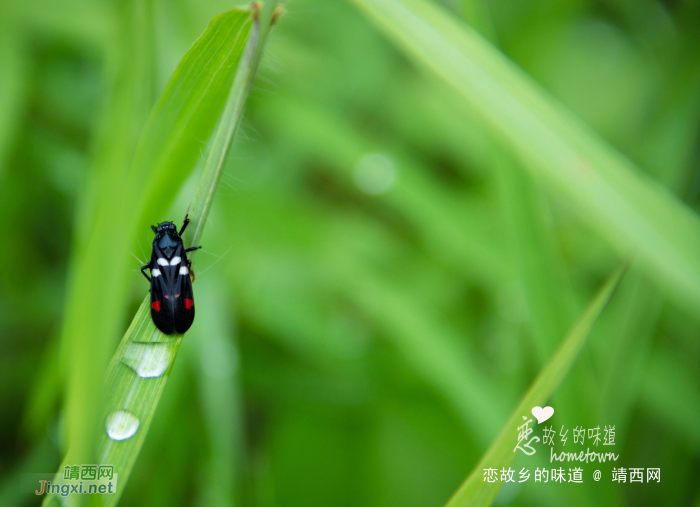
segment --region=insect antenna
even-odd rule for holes
[[[143,261],[139,258],[132,252],[128,252],[141,264],[145,264],[147,263]],[[144,255],[145,257],[145,254]]]
[[[147,257],[144,251],[143,250],[138,233],[136,233],[137,241],[141,252],[145,259]]]
[[[219,256],[211,252],[201,249],[201,251],[217,257],[217,260],[205,269],[197,274],[200,276],[210,269],[221,260],[228,254],[232,247],[228,247],[230,248],[221,256]]]

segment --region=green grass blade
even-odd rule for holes
[[[554,356],[540,373],[511,416],[502,429],[499,435],[476,466],[474,470],[446,505],[450,507],[464,506],[477,507],[490,505],[496,496],[502,484],[500,481],[495,483],[483,482],[483,469],[508,467],[515,457],[513,450],[514,435],[517,435],[517,428],[521,423],[521,417],[530,413],[530,409],[535,406],[544,406],[562,382],[575,363],[582,348],[591,330],[621,281],[627,268],[623,267],[615,272],[600,290],[559,348]]]
[[[243,113],[245,106],[262,53],[265,37],[260,38],[262,33],[266,35],[270,29],[268,16],[268,25],[260,26],[262,19],[256,18],[256,27],[251,34],[244,58],[244,64],[239,67],[231,92],[223,113],[223,119],[218,128],[211,147],[191,208],[191,225],[186,231],[183,239],[186,245],[194,245],[199,243],[208,216],[224,169],[225,162]],[[256,11],[260,8],[258,4],[253,4]]]
[[[124,410],[138,418],[139,425],[135,435],[121,441],[112,439],[106,434],[102,435],[98,459],[100,463],[112,464],[121,473],[119,487],[122,492],[141,448],[176,356],[182,339],[182,335],[176,335],[172,338],[162,334],[155,327],[150,316],[150,298],[146,297],[113,358],[109,372],[107,426],[112,414]],[[216,191],[228,150],[235,134],[260,56],[260,26],[256,19],[245,49],[210,152],[198,188],[192,208],[191,219],[196,228],[188,229],[185,240],[188,245],[199,238]],[[147,370],[155,367],[157,371],[168,364],[158,377],[144,377],[137,374],[140,366]],[[106,505],[116,505],[119,495],[115,495]]]
[[[238,83],[240,79],[238,63],[243,53],[246,42],[252,36],[249,10],[234,9],[213,18],[206,31],[185,55],[170,79],[152,114],[141,142],[130,177],[130,189],[141,196],[138,231],[149,230],[149,225],[160,219],[174,197],[202,155],[204,144],[210,137],[224,108],[224,117],[238,120],[239,110],[234,116],[228,97],[241,96]],[[220,149],[219,145],[225,137],[220,126],[211,149],[212,153]],[[149,192],[139,192],[145,181]],[[210,154],[205,167],[205,173],[212,160]],[[198,213],[194,211],[195,201],[190,219],[197,217]],[[148,167],[157,167],[151,173]]]
[[[184,56],[157,103],[145,129],[131,171],[127,173],[128,157],[122,156],[119,146],[128,145],[132,130],[119,135],[122,143],[113,145],[114,136],[107,131],[101,144],[105,146],[98,164],[109,169],[97,175],[85,208],[92,210],[92,224],[82,224],[74,263],[75,275],[68,306],[64,334],[71,350],[70,381],[69,407],[74,399],[70,428],[74,428],[70,446],[89,431],[91,417],[85,417],[99,396],[93,391],[86,393],[86,386],[100,385],[95,379],[102,378],[108,355],[96,351],[99,346],[109,347],[116,339],[126,305],[126,294],[129,278],[124,276],[129,270],[131,243],[122,249],[113,249],[113,231],[117,230],[134,243],[139,230],[148,230],[144,215],[160,217],[201,154],[199,139],[207,139],[216,124],[230,87],[250,26],[249,13],[234,9],[213,19],[208,29]],[[117,101],[110,119],[116,125],[127,124],[121,114],[137,114],[132,107],[125,106],[145,83],[134,82],[122,93],[125,97]],[[112,288],[100,298],[93,297],[106,285]],[[112,269],[104,271],[105,258],[111,258]],[[163,194],[163,186],[171,193]],[[102,336],[102,340],[94,340],[94,336]],[[162,183],[167,174],[168,183]]]
[[[661,186],[641,174],[639,169],[564,108],[528,76],[471,28],[460,22],[440,7],[424,0],[353,0],[408,56],[452,86],[492,131],[551,192],[570,202],[573,211],[625,255],[633,249],[646,272],[678,302],[696,311],[700,306],[700,222],[692,211]]]
[[[152,190],[152,185],[161,180],[163,172],[174,171],[172,184],[181,184],[187,174],[184,166],[191,170],[199,150],[198,139],[208,137],[207,129],[213,127],[223,106],[223,100],[215,100],[222,82],[230,85],[234,71],[245,76],[245,86],[240,85],[240,77],[236,78],[227,99],[223,119],[215,137],[212,153],[217,154],[217,164],[226,160],[215,147],[223,143],[229,145],[236,129],[229,126],[238,124],[243,107],[232,108],[231,103],[244,104],[260,54],[258,29],[248,38],[251,16],[249,11],[233,10],[214,18],[208,29],[186,54],[156,106],[147,126],[125,187],[137,192],[136,186],[143,176],[147,179],[145,194],[150,195],[165,210],[169,199]],[[149,305],[145,303],[140,308],[111,362],[107,386],[108,400],[107,415],[121,409],[138,415],[138,430],[135,436],[123,442],[109,439],[101,430],[98,462],[112,464],[120,475],[119,490],[123,490],[144,439],[182,337],[167,339],[155,329],[150,318]],[[154,205],[150,202],[142,206],[130,199],[133,208],[123,220],[129,229],[133,229],[140,210]],[[210,179],[220,176],[220,172],[205,172],[199,186],[213,192],[217,189]],[[209,208],[205,207],[191,215],[195,223],[204,222]],[[115,505],[119,497],[114,494],[107,505]],[[94,397],[84,397],[83,402],[93,401]],[[102,419],[95,427],[106,427]],[[237,64],[243,54],[245,59],[242,65]],[[167,127],[171,129],[165,135],[162,131]],[[183,143],[191,149],[183,151]],[[66,459],[75,459],[76,453]],[[209,204],[213,196],[208,195]]]

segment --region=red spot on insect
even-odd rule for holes
[[[165,299],[169,299],[169,295],[165,295],[165,297],[164,295]]]
[[[194,303],[195,302],[191,299],[189,299],[185,298],[185,303],[186,309],[189,309],[193,307]]]
[[[152,309],[153,309],[157,312],[159,312],[161,308],[160,301],[153,301],[151,305]]]

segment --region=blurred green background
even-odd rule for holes
[[[121,502],[128,506],[443,505],[477,463],[512,409],[600,285],[623,258],[576,216],[567,200],[540,187],[489,136],[452,90],[411,64],[352,4],[336,0],[294,0],[273,32],[195,263],[197,319],[184,341],[149,434]],[[86,209],[78,204],[86,193],[107,103],[119,84],[109,63],[123,48],[113,43],[123,10],[115,1],[35,0],[0,4],[0,213],[3,233],[0,268],[0,498],[4,505],[38,505],[37,499],[18,493],[15,484],[19,473],[55,471],[65,450],[62,421],[65,373],[70,364],[59,345],[72,245]],[[443,0],[444,8],[478,23],[491,40],[584,122],[696,210],[700,196],[700,5],[690,0],[533,0],[473,2]],[[573,370],[552,401],[555,425],[615,426],[619,467],[661,467],[661,484],[524,484],[504,488],[495,503],[506,505],[700,505],[700,319],[664,296],[633,264]],[[148,3],[154,54],[145,58],[155,79],[144,95],[152,104],[186,50],[214,15],[232,6],[219,0],[174,0]],[[170,208],[151,219],[180,221],[191,198],[201,162]],[[147,289],[137,259],[128,273],[130,301],[124,331]],[[140,231],[134,255],[142,260],[150,248],[151,230]],[[115,249],[137,242],[113,232]],[[513,468],[542,466],[543,461],[517,459]]]

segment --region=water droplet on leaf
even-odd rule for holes
[[[143,343],[133,342],[128,345],[123,357],[122,362],[128,366],[139,376],[143,378],[150,378],[162,376],[170,365],[174,358],[175,352],[175,340],[167,343]]]
[[[106,423],[106,430],[109,437],[113,440],[121,441],[131,438],[137,431],[140,423],[139,419],[133,414],[125,410],[118,410],[108,415]]]

